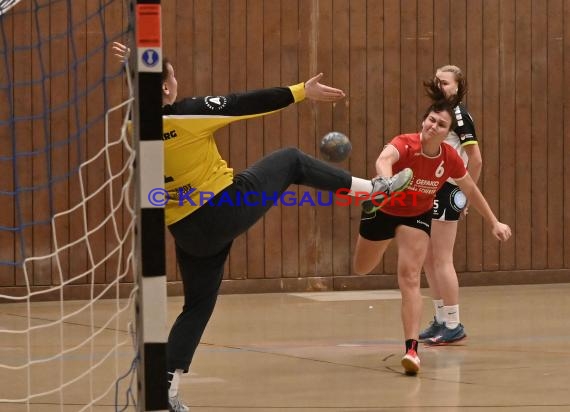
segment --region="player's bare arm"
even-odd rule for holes
[[[489,206],[486,200],[469,174],[468,172],[462,179],[455,179],[457,184],[463,192],[471,204],[482,216],[490,225],[492,233],[498,240],[505,241],[509,239],[511,235],[511,230],[509,226],[503,223],[499,222],[497,218]]]
[[[377,176],[381,176],[390,177],[393,173],[392,168],[393,164],[397,162],[399,158],[399,154],[397,150],[394,146],[389,144],[385,146],[377,159],[375,164]]]

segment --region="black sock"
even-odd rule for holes
[[[415,350],[417,354],[418,350],[418,341],[414,339],[409,339],[405,341],[406,352],[407,352],[411,349]]]

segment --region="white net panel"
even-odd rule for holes
[[[93,410],[100,405],[102,410],[123,409],[127,403],[126,392],[130,383],[128,376],[135,354],[128,326],[132,317],[135,289],[133,277],[136,214],[133,208],[134,151],[126,127],[133,94],[120,65],[112,56],[110,42],[126,40],[129,29],[128,8],[123,0],[23,0],[0,2],[0,239],[0,411]]]

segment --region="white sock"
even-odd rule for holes
[[[437,299],[439,300],[433,300],[434,311],[435,315],[436,321],[441,324],[445,321],[445,317],[444,304],[442,299]]]
[[[446,324],[447,328],[451,329],[455,329],[459,324],[460,323],[459,318],[459,305],[453,305],[451,306],[445,306],[446,320]]]
[[[178,388],[180,380],[180,379],[183,373],[183,369],[176,369],[174,373],[170,373],[168,374],[172,375],[172,379],[168,382],[170,382],[169,393],[169,397],[175,397],[178,393]]]
[[[371,180],[368,180],[356,177],[352,177],[352,182],[349,195],[354,196],[360,192],[360,196],[369,195],[372,191],[373,188]]]

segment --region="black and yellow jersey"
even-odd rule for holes
[[[455,107],[454,112],[457,124],[457,126],[449,133],[444,142],[453,147],[457,152],[463,161],[466,168],[467,166],[469,158],[465,149],[466,146],[471,145],[478,144],[478,140],[475,131],[475,127],[473,119],[470,114],[464,106],[460,104]],[[452,184],[456,185],[454,179],[450,178],[447,181]]]
[[[454,130],[449,133],[444,142],[455,148],[463,160],[465,165],[467,165],[468,157],[464,149],[465,146],[469,145],[478,144],[478,140],[475,131],[474,121],[470,114],[462,104],[455,107],[454,112],[456,119],[457,125]]]
[[[305,95],[304,82],[290,87],[278,87],[221,96],[212,96],[187,98],[163,107],[163,125],[165,188],[168,193],[168,201],[165,207],[166,224],[170,225],[193,213],[210,198],[221,191],[233,182],[233,171],[220,156],[214,137],[215,131],[235,121],[257,117],[272,113],[304,99]]]

